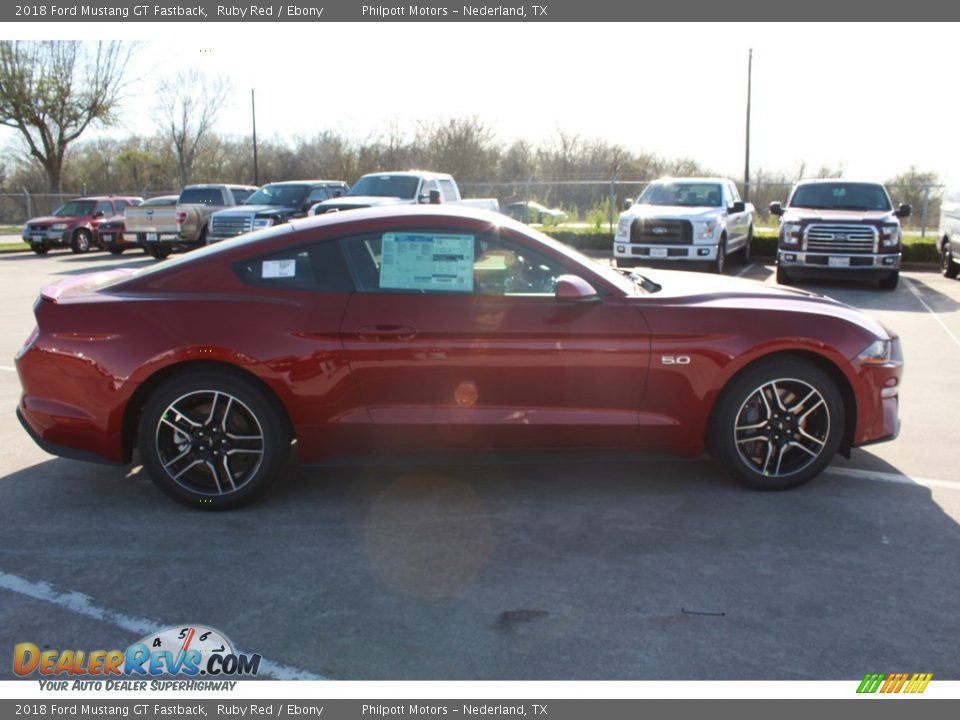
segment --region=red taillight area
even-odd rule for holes
[[[184,209],[177,208],[176,215],[176,220],[178,224],[182,224],[186,221],[187,217],[187,213]]]

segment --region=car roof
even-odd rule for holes
[[[185,186],[182,190],[200,188],[214,188],[225,187],[231,189],[247,189],[254,190],[258,189],[258,186],[226,183],[200,183],[198,184],[192,184]]]
[[[361,177],[394,176],[407,176],[420,177],[430,179],[448,179],[453,177],[448,173],[440,173],[431,171],[409,170],[407,171],[385,171],[366,173]]]
[[[285,181],[278,181],[266,183],[265,185],[277,186],[278,185],[346,185],[346,182],[341,180],[287,180]]]
[[[873,180],[868,180],[844,178],[812,178],[798,180],[794,185],[811,185],[816,184],[839,183],[873,185],[884,186],[884,183]]]
[[[722,183],[727,181],[727,178],[715,177],[662,177],[650,182],[650,184],[667,183]]]

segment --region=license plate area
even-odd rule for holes
[[[156,242],[158,239],[158,234],[156,233],[147,233],[146,236],[146,240],[150,242]]]
[[[850,268],[850,258],[843,256],[830,256],[828,259],[828,267],[835,268]]]
[[[650,258],[668,258],[668,248],[650,248]]]

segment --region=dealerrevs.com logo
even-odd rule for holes
[[[892,694],[898,693],[915,694],[923,693],[933,676],[931,673],[866,673],[856,692],[869,694],[873,693]]]
[[[236,652],[230,640],[216,629],[198,625],[173,626],[147,636],[123,650],[42,649],[36,643],[26,642],[17,644],[14,649],[13,670],[18,677],[26,677],[35,673],[43,677],[90,678],[184,676],[191,677],[248,677],[257,675],[261,659],[259,654],[243,654]]]

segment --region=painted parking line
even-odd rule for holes
[[[864,480],[909,485],[918,485],[930,488],[943,488],[955,490],[960,490],[960,481],[953,481],[909,476],[897,473],[890,473],[850,468],[829,467],[822,472],[827,474]]]
[[[736,277],[741,277],[744,275],[754,267],[754,263],[748,263],[745,267],[735,274]]]
[[[12,372],[16,372],[16,368],[11,366],[0,365],[0,371]]]
[[[77,592],[60,590],[45,582],[35,582],[0,570],[0,588],[37,600],[50,603],[68,611],[122,628],[140,637],[156,632],[171,626],[171,624],[134,616],[114,610],[96,605],[90,596]],[[329,680],[327,677],[271,661],[266,658],[261,657],[260,669],[263,674],[278,680]]]
[[[930,313],[942,328],[958,347],[960,347],[960,340],[947,326],[939,316],[937,312],[931,308],[923,298],[922,295],[913,282],[906,278],[903,278],[904,283],[908,289],[925,309]]]

